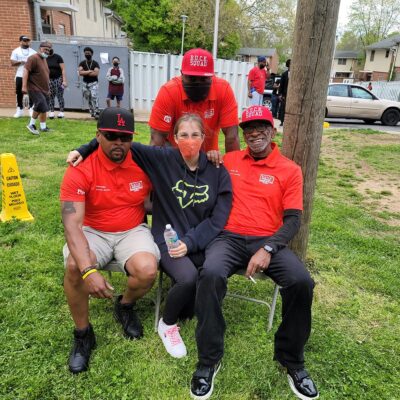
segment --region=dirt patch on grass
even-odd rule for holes
[[[327,161],[333,161],[340,174],[340,170],[351,170],[356,178],[353,183],[354,187],[363,197],[363,203],[373,211],[377,212],[400,213],[400,169],[390,173],[386,172],[378,171],[366,161],[357,156],[359,150],[365,146],[373,146],[400,145],[400,136],[385,134],[369,135],[344,133],[339,133],[324,135],[322,145],[322,157]],[[400,219],[392,218],[384,221],[390,225],[400,226]]]

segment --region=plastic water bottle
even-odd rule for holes
[[[164,238],[169,251],[170,250],[177,247],[179,244],[179,239],[177,234],[170,224],[167,224],[164,233]]]

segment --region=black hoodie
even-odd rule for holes
[[[153,213],[152,232],[161,252],[167,251],[163,235],[166,224],[171,224],[181,240],[186,244],[189,254],[204,250],[209,243],[222,231],[229,216],[232,200],[232,188],[229,174],[223,166],[217,168],[209,161],[204,153],[200,151],[199,165],[196,171],[190,171],[183,159],[178,149],[169,147],[159,147],[143,145],[139,143],[132,143],[131,148],[133,159],[144,171],[152,181],[154,192],[152,215]],[[85,158],[98,147],[97,142],[95,138],[87,145],[82,146],[77,150]]]

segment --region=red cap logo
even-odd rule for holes
[[[125,121],[121,116],[121,114],[117,114],[117,126],[121,126],[125,127],[126,125]]]
[[[214,61],[211,53],[203,49],[192,49],[185,53],[182,61],[182,65],[181,70],[182,74],[186,75],[199,76],[214,76]]]
[[[273,128],[274,126],[274,120],[270,110],[267,107],[263,106],[252,106],[243,111],[242,116],[242,120],[240,124],[239,125],[243,128],[244,124],[250,121],[256,120],[265,121],[270,123]]]

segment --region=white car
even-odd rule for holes
[[[328,86],[328,93],[326,105],[325,118],[332,118],[361,119],[366,123],[373,123],[379,119],[383,125],[396,126],[400,120],[400,102],[390,101],[391,100],[380,99],[375,95],[363,87],[355,84],[333,83]]]

